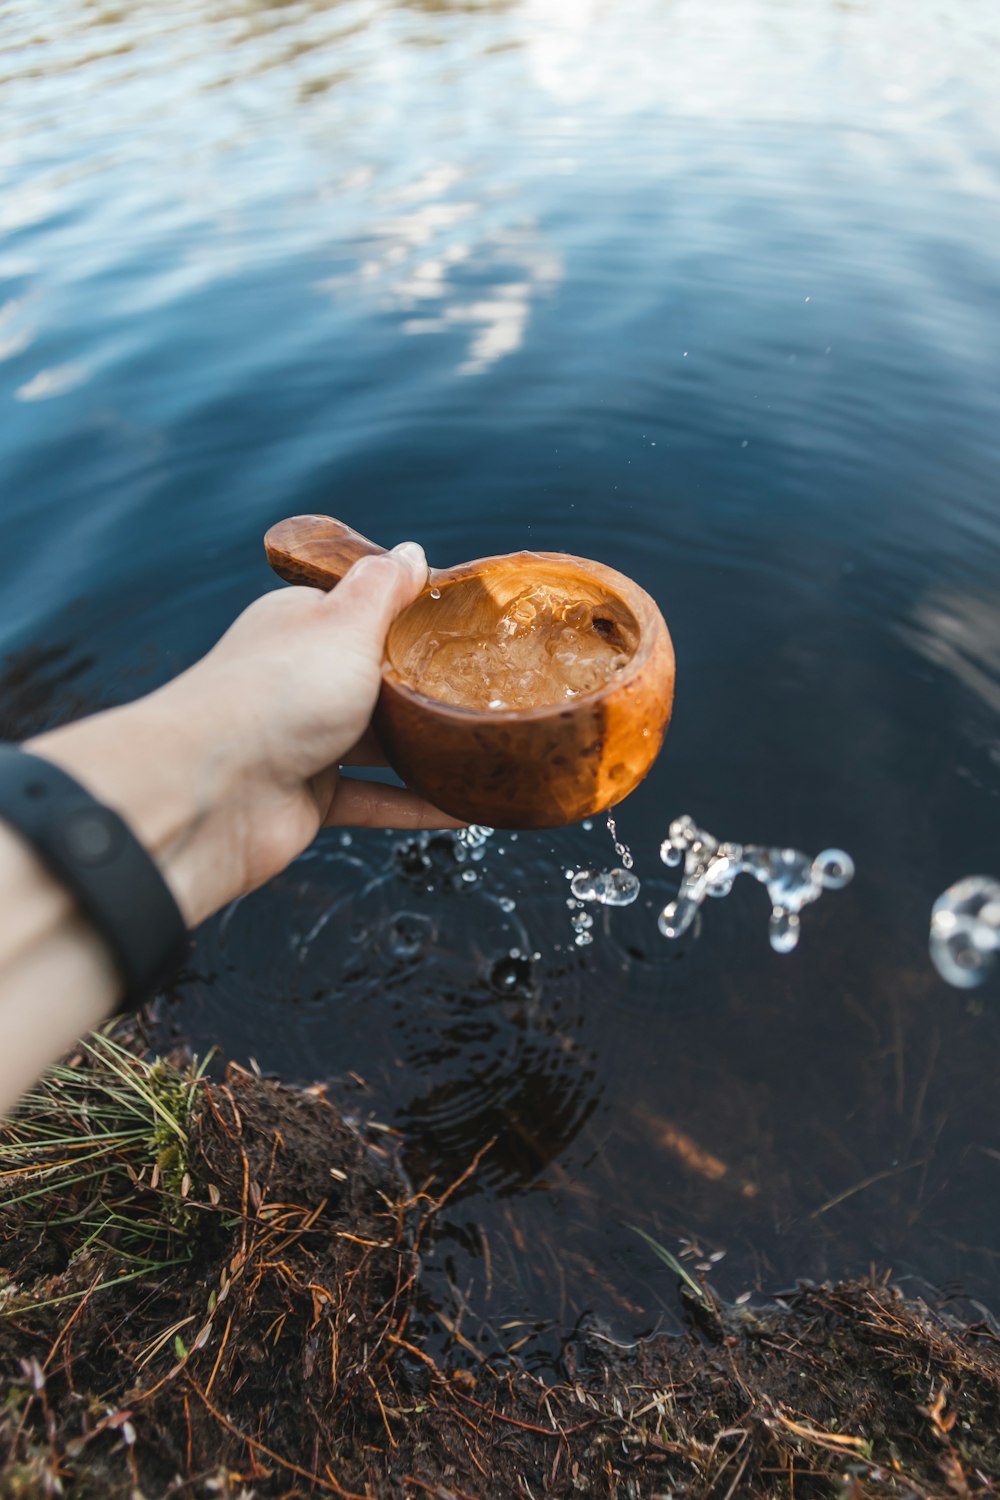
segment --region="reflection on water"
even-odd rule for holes
[[[1000,716],[1000,603],[994,593],[975,596],[940,589],[934,591],[917,606],[912,626],[903,629],[904,638],[928,661],[952,674],[964,687],[977,696],[993,715]],[[993,725],[997,736],[992,757],[1000,763],[1000,731],[996,716]]]
[[[459,858],[456,840],[335,839],[207,929],[163,1028],[294,1077],[331,1079],[348,1107],[400,1130],[410,1172],[455,1180],[485,1147],[426,1269],[430,1292],[468,1307],[464,1332],[507,1343],[593,1314],[624,1338],[673,1316],[673,1291],[628,1223],[705,1254],[723,1295],[879,1264],[998,1303],[997,1124],[991,1060],[1000,1049],[996,975],[973,993],[949,989],[927,960],[927,915],[935,895],[968,870],[994,870],[997,844],[1000,399],[1000,14],[992,0],[968,0],[952,15],[928,4],[542,0],[266,4],[261,0],[178,0],[168,8],[10,0],[0,11],[0,504],[0,649],[14,655],[1,690],[11,732],[150,686],[191,659],[269,579],[259,538],[281,514],[332,510],[387,543],[417,534],[437,564],[529,546],[600,558],[648,588],[668,618],[681,669],[677,708],[661,763],[616,815],[642,887],[629,907],[587,906],[586,945],[569,924],[565,870],[605,869],[605,830],[496,836]],[[675,893],[651,851],[667,820],[688,806],[711,828],[747,830],[802,850],[843,844],[859,866],[850,889],[810,906],[808,941],[780,960],[760,939],[760,893],[741,881],[701,941],[662,942],[655,917]]]

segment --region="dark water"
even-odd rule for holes
[[[412,1176],[452,1180],[494,1136],[426,1266],[427,1290],[471,1338],[543,1350],[583,1316],[625,1339],[675,1317],[674,1284],[630,1226],[641,1226],[672,1250],[727,1251],[711,1275],[725,1296],[874,1266],[1000,1306],[1000,988],[948,990],[926,957],[930,902],[959,875],[1000,872],[1000,14],[991,0],[909,4],[551,0],[303,3],[185,0],[163,8],[0,2],[0,495],[0,650],[13,654],[4,707],[23,727],[143,690],[194,657],[269,580],[259,537],[282,514],[326,509],[389,543],[414,534],[438,563],[529,545],[595,556],[632,575],[661,601],[680,661],[675,719],[661,763],[619,816],[646,885],[639,905],[601,917],[592,947],[572,948],[563,867],[611,854],[603,828],[494,840],[482,864],[458,865],[449,840],[422,851],[378,835],[331,841],[201,935],[192,978],[162,1014],[163,1029],[289,1077],[327,1080],[351,1110],[397,1128]],[[669,885],[655,846],[680,811],[722,837],[851,851],[858,878],[805,913],[800,950],[783,959],[767,947],[765,894],[753,885],[707,911],[701,939],[671,949],[654,930]]]

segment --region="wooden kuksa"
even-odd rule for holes
[[[674,651],[665,622],[653,599],[629,578],[601,564],[562,553],[519,552],[431,571],[426,588],[390,627],[374,729],[389,763],[409,787],[453,817],[494,827],[537,828],[570,824],[621,802],[646,775],[657,756],[671,714],[675,675]],[[613,628],[628,645],[631,660],[603,686],[577,698],[530,709],[478,709],[441,702],[418,691],[401,673],[398,665],[418,637],[442,627],[494,640],[497,620],[508,602],[531,584],[549,585],[591,605],[603,628]],[[271,567],[285,580],[331,590],[356,560],[384,550],[332,517],[300,516],[277,523],[264,538]]]

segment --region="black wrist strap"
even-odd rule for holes
[[[12,745],[0,744],[0,818],[22,837],[60,883],[66,887],[110,949],[125,983],[121,1011],[136,1005],[172,977],[188,950],[188,934],[180,909],[155,863],[118,813],[99,802],[69,775],[52,763]]]

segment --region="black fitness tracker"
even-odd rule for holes
[[[187,953],[189,937],[181,912],[158,867],[119,814],[101,803],[59,767],[14,745],[0,744],[0,819],[22,837],[58,881],[71,892],[81,910],[108,945],[125,984],[119,1011],[134,1007],[172,977]]]

